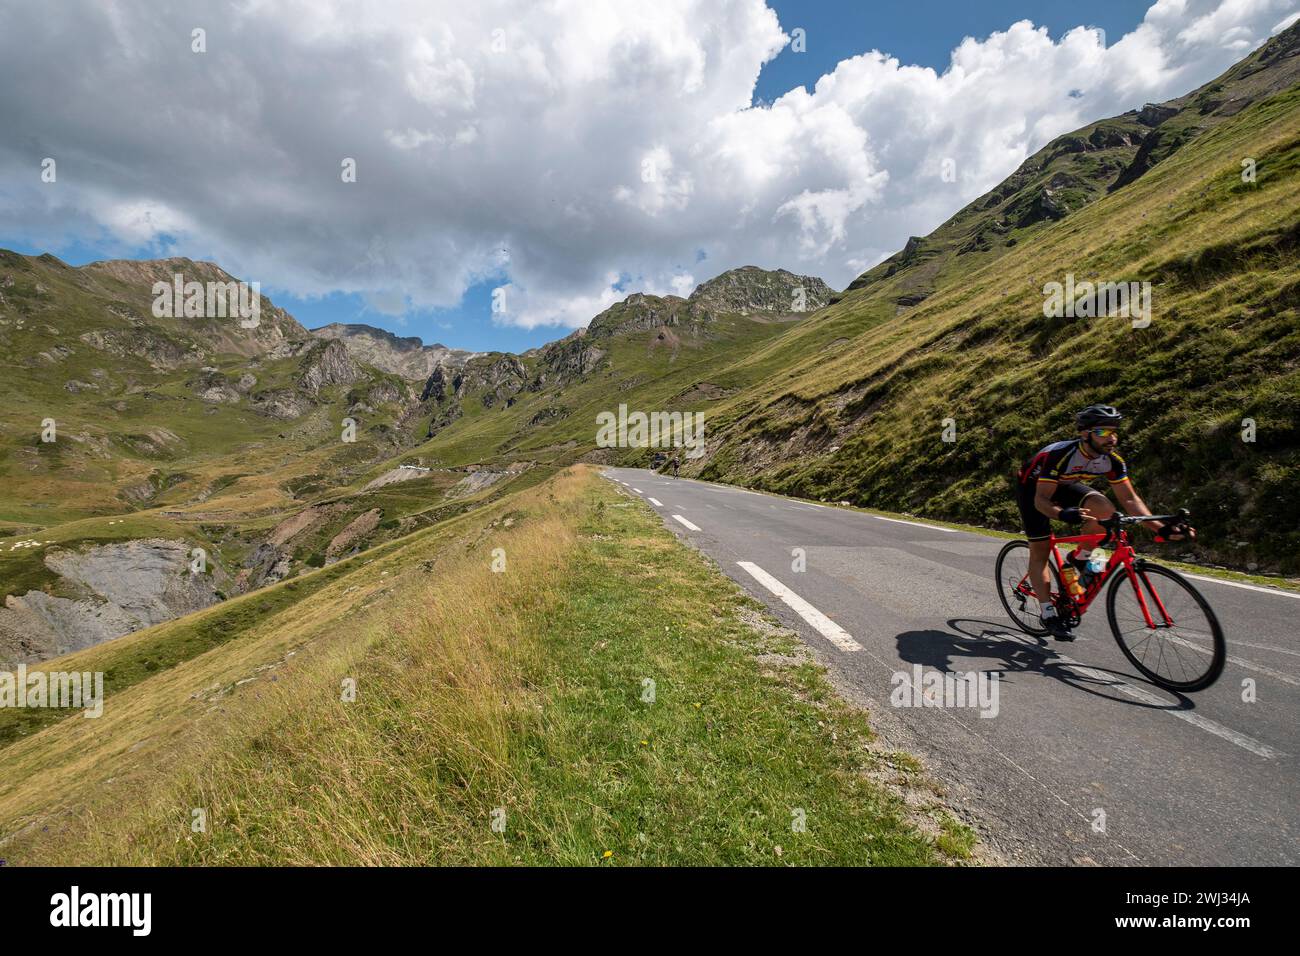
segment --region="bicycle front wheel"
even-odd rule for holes
[[[1111,629],[1123,653],[1142,674],[1157,684],[1170,690],[1188,692],[1205,689],[1216,681],[1224,669],[1226,646],[1222,629],[1215,614],[1198,590],[1185,578],[1173,570],[1143,561],[1132,576],[1126,568],[1117,572],[1107,594],[1107,613]]]

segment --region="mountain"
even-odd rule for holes
[[[690,295],[690,302],[699,308],[710,311],[746,315],[759,313],[784,314],[815,311],[828,303],[834,291],[818,277],[797,275],[782,269],[767,271],[754,266],[745,266],[725,272],[699,285]]]
[[[418,337],[399,337],[388,331],[361,324],[348,324],[334,323],[311,330],[317,337],[341,341],[355,360],[409,380],[425,381],[438,365],[460,366],[477,353],[448,348],[439,344],[425,346]]]
[[[1300,419],[1300,25],[1293,25],[1214,81],[1181,98],[1094,123],[1051,142],[1000,185],[859,278],[829,306],[729,371],[743,375],[778,352],[785,360],[768,377],[719,403],[710,420],[707,454],[688,472],[783,492],[1016,530],[1011,476],[1022,460],[1047,441],[1071,435],[1070,412],[1091,401],[1114,403],[1126,413],[1124,448],[1141,493],[1154,508],[1190,507],[1202,536],[1198,546],[1178,549],[1190,558],[1268,573],[1300,571]],[[1153,321],[1141,329],[1123,317],[1047,318],[1050,283],[1149,282]],[[956,428],[956,441],[942,440],[947,422]]]
[[[182,259],[96,262],[76,269],[49,255],[30,257],[0,250],[0,351],[4,401],[0,414],[0,536],[0,662],[40,659],[139,629],[298,572],[326,543],[302,534],[291,549],[268,543],[280,521],[308,506],[302,495],[348,485],[354,476],[414,444],[422,434],[417,386],[355,360],[342,342],[314,337],[286,312],[246,288],[249,314],[208,312],[208,290],[220,295],[238,282],[217,265]],[[331,537],[370,508],[359,501],[332,509]],[[200,283],[196,310],[187,316],[185,283]],[[205,554],[204,572],[196,578],[188,573],[195,548]],[[164,303],[180,275],[182,294]],[[353,431],[340,441],[349,420]]]
[[[521,354],[459,352],[356,325],[308,331],[263,296],[255,328],[232,318],[155,316],[155,285],[176,277],[222,284],[235,281],[216,265],[181,259],[68,266],[54,257],[0,252],[0,363],[4,366],[0,516],[1,659],[36,659],[326,567],[529,486],[574,460],[645,464],[650,449],[597,446],[597,417],[617,410],[702,412],[706,422],[703,455],[687,459],[685,473],[779,491],[1015,530],[1012,476],[1021,460],[1046,441],[1069,435],[1073,408],[1104,400],[1126,411],[1124,446],[1141,492],[1155,508],[1190,507],[1203,537],[1185,556],[1273,574],[1300,569],[1300,338],[1300,83],[1300,26],[1291,27],[1201,90],[1057,137],[997,187],[836,294],[817,278],[744,266],[708,280],[686,297],[631,294],[567,337]],[[1121,316],[1063,319],[1045,310],[1052,284],[1136,283],[1150,292],[1150,323]],[[176,579],[194,548],[208,556],[208,579],[178,590]],[[40,440],[50,420],[59,439]]]
[[[1300,152],[1300,25],[1294,25],[1205,86],[1182,97],[1095,122],[1053,140],[1003,182],[836,294],[825,292],[826,306],[743,346],[700,349],[720,327],[710,306],[732,308],[731,318],[759,303],[773,311],[748,317],[755,322],[779,319],[782,301],[744,268],[705,283],[689,297],[635,295],[603,312],[583,331],[460,386],[420,452],[462,463],[520,452],[645,464],[649,451],[594,448],[594,415],[618,408],[699,410],[707,415],[705,453],[686,465],[686,473],[793,494],[1017,530],[1011,478],[1022,460],[1047,441],[1069,436],[1073,409],[1093,401],[1114,402],[1129,418],[1123,441],[1139,487],[1152,507],[1190,507],[1203,536],[1177,553],[1191,559],[1273,574],[1300,572],[1300,500],[1288,490],[1300,476],[1300,333],[1297,252]],[[1051,282],[1149,282],[1153,322],[1141,329],[1125,318],[1063,319],[1044,315]],[[644,368],[626,346],[638,342],[650,354],[691,362],[685,370],[666,360]],[[554,391],[537,382],[542,369],[566,369]],[[956,441],[943,441],[948,419],[956,428]],[[606,358],[606,337],[624,349]]]
[[[881,286],[880,295],[889,296],[899,308],[914,306],[946,284],[997,259],[1038,233],[1102,198],[1133,183],[1188,144],[1260,101],[1300,83],[1300,38],[1294,25],[1239,62],[1217,79],[1184,96],[1093,123],[1050,141],[998,186],[972,202],[926,237],[911,237],[903,249],[857,278],[845,292]]]
[[[310,332],[263,296],[257,325],[245,329],[237,316],[155,315],[156,282],[235,283],[219,266],[182,259],[102,262],[75,269],[52,257],[0,252],[0,337],[6,368],[0,426],[5,491],[0,503],[0,588],[0,663],[39,659],[88,646],[333,563],[485,503],[593,451],[594,418],[620,390],[631,400],[681,405],[713,401],[736,386],[698,385],[697,370],[728,363],[774,337],[801,315],[787,312],[798,282],[818,304],[829,294],[821,280],[748,268],[718,278],[726,296],[630,296],[567,337],[523,354],[463,352],[361,326],[332,325]],[[188,570],[195,548],[204,554],[207,568],[197,579]],[[54,441],[41,441],[41,422],[56,422]],[[455,425],[455,444],[427,442]],[[718,307],[752,311],[750,318]]]

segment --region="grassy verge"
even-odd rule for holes
[[[404,576],[355,628],[252,694],[236,690],[225,702],[226,719],[180,729],[187,757],[171,772],[152,775],[125,800],[100,800],[92,793],[47,832],[31,825],[0,852],[16,863],[255,864],[931,864],[969,855],[972,835],[946,818],[929,834],[918,828],[899,795],[879,779],[901,765],[873,750],[865,717],[841,702],[791,637],[758,626],[755,606],[699,555],[680,546],[653,515],[580,467],[503,501],[467,535],[439,552],[434,572]],[[355,680],[356,701],[340,700],[344,679]],[[206,813],[206,832],[193,832],[194,809]],[[131,760],[128,738],[112,759]],[[0,832],[12,828],[0,800]],[[127,693],[147,696],[147,682]]]

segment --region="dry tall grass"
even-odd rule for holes
[[[191,769],[140,776],[132,792],[104,801],[93,792],[79,794],[84,802],[46,832],[30,829],[10,848],[21,862],[156,863],[162,859],[219,862],[229,853],[283,863],[379,864],[411,861],[416,852],[433,863],[438,847],[431,834],[468,825],[447,795],[509,790],[507,766],[512,728],[538,714],[524,674],[538,644],[537,618],[561,592],[565,564],[574,544],[574,517],[585,476],[569,472],[511,502],[512,510],[492,509],[436,555],[432,573],[419,568],[397,576],[384,599],[352,634],[343,630],[358,612],[334,615],[289,669],[230,703],[224,720],[198,720],[184,714],[156,713],[181,756],[167,762]],[[48,751],[62,736],[114,731],[111,722],[66,721],[44,732]],[[207,835],[192,833],[193,809],[207,813]],[[336,584],[325,599],[335,612],[348,595]],[[341,702],[343,679],[356,680],[356,702]],[[62,787],[76,788],[76,777],[47,766]],[[490,570],[496,548],[504,549],[505,572]],[[62,759],[76,763],[75,748],[60,748]],[[311,805],[318,820],[304,818],[300,806]],[[130,747],[115,758],[130,767]],[[136,695],[144,706],[151,692],[146,686]],[[223,646],[210,655],[239,652]]]

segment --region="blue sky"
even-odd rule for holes
[[[807,52],[795,53],[788,47],[764,68],[755,91],[755,101],[770,102],[799,84],[810,89],[818,77],[832,70],[837,62],[876,48],[905,64],[931,67],[940,73],[947,68],[951,51],[967,36],[979,38],[1025,18],[1048,28],[1054,39],[1075,26],[1097,26],[1105,30],[1109,40],[1117,39],[1139,24],[1151,2],[1143,0],[920,0],[768,0],[787,34],[799,26],[807,31]]]
[[[129,61],[140,75],[120,75],[123,59],[95,33],[110,27],[87,16],[79,55],[73,37],[52,24],[45,45],[14,30],[9,50],[0,36],[0,65],[30,75],[36,62],[86,63],[72,98],[60,84],[77,80],[75,65],[47,78],[48,103],[0,98],[0,122],[19,165],[0,168],[0,246],[31,254],[49,251],[75,265],[106,257],[153,258],[176,253],[215,261],[261,288],[308,327],[357,321],[461,349],[519,351],[559,338],[629,290],[665,291],[684,274],[698,282],[746,262],[819,274],[838,286],[900,246],[909,233],[923,234],[1010,172],[1022,151],[1095,118],[1185,91],[1217,74],[1272,29],[1290,0],[1268,0],[1232,48],[1190,47],[1179,38],[1182,22],[1167,23],[1147,41],[1183,56],[1135,90],[1125,79],[1127,52],[1101,78],[1079,64],[1092,61],[1017,36],[992,57],[1021,54],[1021,76],[1056,70],[1051,92],[1010,73],[952,103],[925,101],[934,91],[905,91],[893,108],[860,98],[882,79],[857,79],[859,99],[838,101],[862,128],[840,127],[829,141],[798,114],[732,130],[692,161],[692,149],[720,128],[711,121],[727,111],[727,85],[759,62],[773,32],[736,5],[704,7],[720,11],[703,60],[682,52],[700,32],[698,10],[667,8],[650,26],[630,80],[624,63],[607,75],[575,78],[553,62],[550,77],[577,111],[565,120],[582,133],[542,143],[527,125],[539,112],[516,75],[492,102],[492,62],[467,61],[474,78],[461,104],[451,60],[470,51],[409,44],[417,33],[436,45],[441,18],[476,14],[430,0],[424,24],[387,23],[391,48],[384,58],[347,30],[321,47],[275,7],[259,8],[258,41],[223,51],[214,31],[214,58],[168,62],[171,48]],[[838,0],[768,0],[784,31],[806,30],[806,53],[783,49],[760,73],[752,102],[766,105],[798,85],[809,87],[843,60],[875,49],[942,74],[964,36],[982,40],[1025,18],[1047,29],[1053,42],[1078,25],[1104,29],[1108,48],[1142,22],[1148,3],[1140,0],[914,0],[866,3]],[[336,107],[370,81],[388,110],[362,143],[389,142],[386,189],[352,206],[312,183],[322,146],[351,137],[356,123]],[[234,69],[242,80],[261,84],[264,127],[243,142],[273,145],[268,153],[183,153],[192,116],[224,131],[248,120],[237,97],[228,106],[212,94],[213,73],[194,72],[194,64]],[[75,199],[23,205],[22,181],[32,160],[54,148],[103,177]],[[981,138],[992,144],[964,159],[961,189],[935,190],[924,169],[940,146],[905,144],[912,108],[926,109],[946,150]],[[786,161],[777,177],[752,162],[710,180],[710,166],[744,152],[756,134]],[[147,123],[109,114],[131,100],[99,77],[169,99],[170,107]],[[330,292],[334,278],[356,270],[376,241],[384,252],[370,295]],[[528,314],[509,325],[493,320],[491,290],[506,281],[522,290]],[[639,186],[625,171],[638,169],[647,150],[661,149],[674,165],[659,183]],[[671,103],[697,62],[705,64],[704,85],[681,115]],[[318,96],[315,106],[285,101],[283,115],[272,114],[286,75],[301,83],[296,96]],[[366,305],[404,300],[456,302],[447,308],[413,308],[398,317]],[[526,4],[517,17],[521,35],[536,36],[551,26]],[[308,176],[288,161],[278,178],[267,171],[296,156],[294,136],[304,142]],[[340,51],[353,55],[357,70],[311,66]],[[140,17],[156,36],[151,5],[128,3],[122,17]],[[1062,108],[1065,91],[1095,81],[1092,97]],[[1189,0],[1188,17],[1210,16],[1220,0]],[[238,206],[249,183],[261,192],[255,216]],[[370,78],[365,71],[390,58],[407,70]],[[606,64],[622,64],[618,36],[603,52]],[[512,248],[506,266],[490,257],[504,241]],[[427,87],[393,86],[393,76],[420,79]],[[220,123],[210,117],[215,102],[233,111]],[[462,38],[493,25],[457,24]],[[182,240],[168,232],[171,222],[189,228]],[[447,122],[423,129],[431,110]],[[145,35],[116,23],[117,37]],[[798,205],[807,189],[820,190],[814,202]],[[181,134],[168,134],[158,123],[180,124]],[[647,76],[665,92],[646,93]],[[646,110],[629,118],[629,101]],[[441,172],[451,185],[429,184]],[[737,49],[737,70],[724,65]]]

